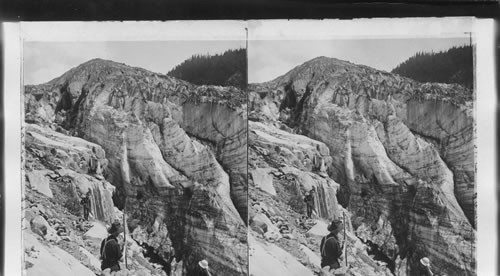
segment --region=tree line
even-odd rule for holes
[[[225,51],[223,54],[209,55],[202,55],[198,54],[191,57],[175,67],[167,73],[167,75],[181,79],[197,85],[209,85],[234,86],[242,89],[246,89],[247,79],[247,68],[246,49],[241,48],[239,49],[233,49]]]
[[[463,45],[465,46],[454,47],[446,51],[442,51],[437,53],[431,52],[419,52],[393,69],[391,72],[422,82],[456,83],[472,89],[473,85],[473,56],[472,47],[468,45]]]

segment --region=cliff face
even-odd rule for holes
[[[247,260],[246,231],[247,195],[246,168],[246,93],[232,87],[197,86],[166,76],[112,62],[96,59],[83,64],[69,71],[60,77],[42,85],[25,87],[25,103],[26,121],[47,128],[53,128],[64,134],[78,136],[96,145],[103,165],[102,174],[116,189],[113,195],[114,204],[128,214],[128,226],[138,242],[149,244],[165,262],[170,263],[173,257],[184,265],[184,273],[190,273],[199,260],[207,259],[218,275],[246,275]]]
[[[132,266],[147,271],[146,275],[160,275],[145,258],[139,245],[158,263],[171,268],[171,275],[189,275],[200,259],[207,259],[217,275],[247,275],[247,265],[253,275],[267,275],[271,269],[274,275],[313,275],[319,273],[319,243],[326,230],[326,220],[346,218],[348,275],[414,275],[420,257],[429,256],[437,272],[453,275],[475,275],[475,182],[473,92],[457,85],[420,83],[395,75],[343,61],[321,57],[297,67],[285,75],[270,82],[252,85],[250,95],[231,87],[197,86],[166,76],[108,61],[92,60],[45,84],[25,87],[25,188],[26,240],[37,247],[41,246],[36,234],[61,248],[76,246],[75,251],[88,257],[87,271],[74,259],[71,265],[91,275],[100,269],[95,265],[100,235],[94,234],[105,228],[95,223],[85,235],[85,244],[78,235],[69,235],[69,241],[60,241],[55,232],[62,225],[69,226],[81,212],[79,201],[82,194],[91,191],[92,215],[95,220],[108,224],[120,214],[114,206],[124,210],[135,249],[131,250]],[[303,196],[314,189],[316,212],[313,219],[304,219],[305,207]],[[29,251],[28,257],[37,272],[46,268],[37,253]],[[60,250],[50,246],[45,249],[55,263]],[[250,228],[250,237],[247,242],[247,215]],[[250,265],[247,257],[249,247]]]
[[[79,211],[81,195],[91,192],[91,212],[96,219],[110,224],[114,218],[112,195],[115,188],[100,175],[100,171],[105,170],[107,165],[103,150],[100,146],[76,137],[70,137],[54,131],[35,125],[27,124],[25,128],[26,161],[26,178],[28,187],[39,192],[52,199],[59,201],[61,205],[75,212]],[[95,173],[91,168],[96,168]]]
[[[359,238],[376,245],[385,257],[397,267],[391,270],[397,275],[412,274],[421,257],[428,256],[439,271],[455,275],[475,275],[475,267],[475,230],[474,197],[475,193],[474,126],[472,103],[472,92],[458,85],[420,83],[389,73],[335,59],[320,57],[295,68],[283,76],[269,82],[250,86],[249,119],[258,122],[250,124],[250,148],[254,145],[267,151],[258,150],[254,153],[268,161],[277,160],[272,149],[282,148],[278,152],[289,164],[303,173],[311,171],[319,176],[321,171],[318,167],[312,170],[307,166],[317,153],[300,154],[289,146],[303,143],[303,135],[327,148],[322,157],[327,178],[323,181],[337,183],[336,197],[339,203],[350,212],[353,230]],[[283,143],[283,132],[294,135],[293,142]],[[318,205],[331,203],[320,193]],[[320,217],[327,218],[335,214],[324,214],[320,206]],[[252,133],[258,137],[252,140]]]

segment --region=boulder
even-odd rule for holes
[[[265,214],[259,213],[252,218],[251,219],[250,225],[253,229],[259,233],[264,234],[269,231],[278,232],[279,234],[279,230],[271,221]]]
[[[103,270],[101,274],[101,276],[112,276],[111,271],[111,269],[109,268],[107,268]],[[112,275],[115,276],[117,275]]]
[[[48,241],[53,243],[57,243],[62,239],[69,241],[69,237],[66,236],[61,238],[54,229],[50,228],[49,229],[49,230],[45,236],[44,235],[44,239]]]
[[[269,194],[273,196],[276,196],[276,191],[273,185],[273,176],[268,173],[272,170],[268,169],[257,168],[257,169],[251,171],[252,178],[254,183],[256,187]]]
[[[54,197],[50,188],[49,179],[44,175],[46,175],[48,171],[42,170],[44,171],[37,170],[33,170],[35,171],[26,172],[26,176],[28,180],[29,185],[32,189],[37,191],[41,193],[50,198]]]
[[[315,253],[309,248],[306,246],[302,244],[300,246],[300,250],[305,254],[308,261],[311,264],[315,267],[320,268],[321,262],[321,257]]]
[[[106,227],[102,224],[98,222],[92,222],[93,226],[86,232],[84,233],[83,238],[85,240],[90,240],[97,244],[100,244],[102,240],[108,236],[108,233]]]
[[[40,215],[36,215],[30,222],[31,230],[35,233],[43,237],[47,234],[48,230],[49,226],[50,227],[46,220],[41,216]]]
[[[94,256],[94,255],[84,248],[80,246],[79,248],[79,252],[84,255],[87,259],[86,261],[94,270],[99,271],[101,270],[101,263],[98,258]]]
[[[278,212],[275,207],[270,205],[263,201],[259,203],[257,208],[263,213],[267,215],[269,217],[277,216]]]
[[[320,238],[329,234],[329,232],[327,229],[328,223],[325,223],[327,222],[321,220],[317,220],[315,225],[310,229],[308,230],[306,234],[311,237]]]
[[[267,231],[264,235],[264,238],[268,241],[272,242],[276,242],[280,240],[282,237],[282,236],[278,231],[272,230],[271,231]]]
[[[35,217],[39,215],[39,214],[35,212],[32,208],[25,208],[27,209],[23,209],[23,219],[22,221],[23,229],[31,228],[31,222]]]

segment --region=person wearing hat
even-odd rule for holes
[[[315,206],[314,191],[315,193],[314,188],[304,197],[305,204],[306,202],[306,207],[307,217],[310,218],[312,217],[312,214]]]
[[[342,222],[338,220],[334,220],[328,225],[327,229],[330,233],[322,238],[320,246],[321,260],[321,268],[330,271],[340,268],[339,258],[341,257],[343,247],[340,243],[337,235],[342,228]]]
[[[83,197],[80,203],[82,206],[83,204],[84,218],[84,219],[88,221],[88,219],[90,211],[91,206],[90,197],[91,192],[90,189],[89,189],[85,197]]]
[[[101,269],[104,270],[110,268],[111,272],[120,270],[119,262],[122,257],[122,252],[121,247],[118,241],[119,234],[123,232],[123,228],[119,221],[115,221],[108,230],[109,236],[102,241],[100,250],[102,263],[101,264]]]
[[[202,260],[198,262],[198,269],[196,275],[197,276],[211,276],[208,265],[208,261],[206,260]]]
[[[430,264],[430,260],[426,257],[424,257],[420,259],[419,272],[418,276],[432,276],[435,274],[431,271]]]

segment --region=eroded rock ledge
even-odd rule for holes
[[[144,243],[155,246],[160,255],[168,259],[173,256],[184,264],[184,273],[189,273],[200,259],[207,259],[219,275],[247,275],[246,210],[246,93],[233,87],[197,86],[163,75],[109,61],[95,59],[74,68],[63,75],[45,84],[25,87],[25,101],[26,121],[70,135],[78,136],[99,146],[105,156],[106,166],[103,173],[107,180],[117,188],[113,196],[115,204],[129,214],[128,225]],[[157,242],[160,236],[164,242]]]
[[[250,85],[249,119],[258,123],[250,123],[251,149],[254,142],[258,147],[254,155],[262,156],[268,165],[280,160],[276,153],[293,163],[297,154],[283,146],[283,131],[307,136],[317,143],[323,143],[328,149],[326,161],[328,177],[341,186],[336,194],[339,203],[352,213],[352,225],[358,236],[371,241],[399,266],[403,263],[408,264],[410,275],[422,256],[429,256],[440,271],[455,275],[475,275],[475,251],[474,178],[475,165],[474,154],[474,127],[472,103],[472,91],[458,85],[422,83],[364,66],[331,58],[319,57],[296,67],[285,75],[267,83]],[[299,160],[304,164],[290,164],[302,171],[308,171],[306,164],[313,154]]]

